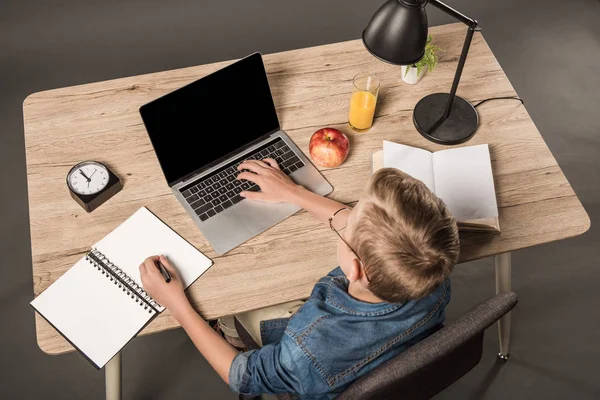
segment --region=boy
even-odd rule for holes
[[[238,179],[246,179],[259,185],[262,192],[241,192],[245,198],[262,201],[295,203],[331,227],[339,237],[337,250],[339,266],[316,284],[310,297],[291,319],[274,319],[261,324],[262,349],[240,353],[210,327],[194,310],[186,298],[175,270],[163,256],[159,258],[175,278],[169,285],[165,282],[154,263],[158,256],[150,257],[140,267],[142,282],[148,293],[171,312],[188,334],[198,349],[221,377],[235,391],[244,394],[277,393],[297,393],[301,398],[320,399],[333,398],[356,379],[434,331],[445,318],[444,308],[450,299],[450,275],[459,253],[458,229],[455,221],[442,202],[420,182],[397,170],[381,169],[370,180],[366,193],[353,209],[335,201],[315,194],[296,184],[281,171],[273,159],[246,161],[240,165]]]

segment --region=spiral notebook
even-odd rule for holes
[[[186,241],[147,209],[143,207],[92,247],[89,252],[55,282],[31,302],[32,307],[98,368],[102,367],[115,355],[155,317],[165,309],[143,290],[138,267],[147,256],[163,254],[175,267],[186,289],[212,265],[212,261]]]

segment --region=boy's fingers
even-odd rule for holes
[[[242,163],[238,166],[238,170],[245,169],[249,170],[256,173],[260,173],[260,172],[265,170],[266,166],[261,161],[253,160],[247,160]]]
[[[240,195],[245,198],[250,199],[265,201],[271,201],[269,197],[271,197],[269,195],[262,192],[245,191],[241,191],[243,192],[240,192]]]
[[[280,170],[280,168],[276,161],[272,158],[266,158],[262,160],[269,165],[273,168]]]
[[[144,263],[143,263],[139,266],[140,276],[143,277],[147,274],[145,273],[147,273],[146,268]]]
[[[155,263],[155,261],[154,257],[150,257],[146,259],[144,263],[146,271],[148,275],[154,275],[159,273],[158,268]],[[158,260],[158,256],[156,256],[156,260]]]
[[[257,183],[258,185],[258,180],[260,180],[259,176],[256,174],[249,172],[241,172],[237,177],[238,180],[245,179],[254,183]]]
[[[176,271],[174,267],[170,263],[167,258],[161,255],[160,257],[160,261],[164,266],[167,270],[169,272],[173,274],[177,272]]]
[[[150,256],[146,258],[143,262],[143,264],[145,264],[149,261],[153,261],[154,262],[158,260],[159,258],[159,256],[157,255],[153,256]]]

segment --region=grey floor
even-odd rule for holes
[[[301,2],[269,0],[169,1],[30,1],[1,0],[0,13],[0,255],[0,399],[103,399],[103,376],[77,354],[50,357],[42,353],[36,345],[33,313],[28,304],[32,297],[32,282],[21,102],[30,92],[241,57],[256,50],[267,53],[358,38],[365,24],[383,0],[305,0]],[[600,3],[595,0],[447,0],[452,5],[478,20],[490,45],[593,221],[600,217],[600,119],[597,114],[600,107]],[[597,364],[600,357],[600,278],[597,271],[600,259],[600,231],[593,222],[591,231],[580,237],[513,253],[513,288],[521,297],[514,314],[512,357],[505,366],[495,363],[497,333],[494,328],[487,331],[484,360],[469,375],[439,395],[438,399],[598,399],[600,395]],[[205,399],[236,398],[197,352],[181,330],[137,339],[124,351],[124,399]],[[453,299],[447,312],[450,321],[494,292],[494,273],[491,259],[458,266],[453,275]],[[430,26],[452,22],[450,18],[429,7]]]

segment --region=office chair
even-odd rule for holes
[[[393,399],[414,400],[429,399],[462,377],[480,362],[482,355],[484,331],[512,309],[518,301],[517,295],[512,292],[499,294],[479,304],[451,324],[442,328],[353,382],[346,390],[337,397],[338,400],[370,400]],[[249,349],[255,349],[259,347],[236,319],[235,324],[241,339]],[[278,394],[276,398],[284,400],[293,398],[286,394]]]

